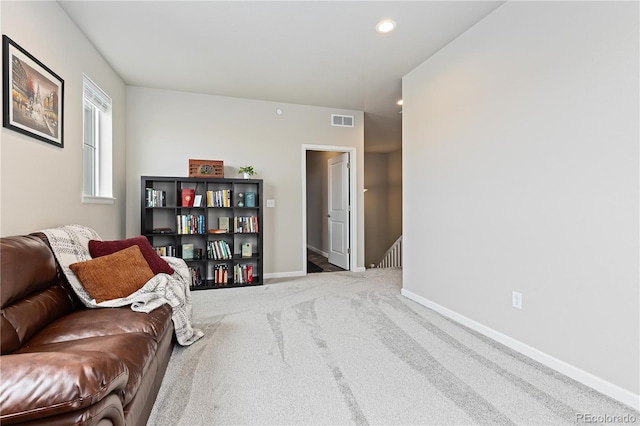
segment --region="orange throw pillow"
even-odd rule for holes
[[[75,263],[69,266],[91,297],[95,299],[97,303],[125,297],[130,295],[145,285],[154,275],[138,246],[134,245],[127,248],[108,255],[86,261]]]

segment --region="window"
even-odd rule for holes
[[[112,119],[111,98],[86,76],[83,76],[83,98],[84,102],[83,117],[83,203],[112,203]]]

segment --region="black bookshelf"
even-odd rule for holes
[[[191,289],[194,290],[263,285],[263,181],[258,179],[194,178],[150,176],[142,176],[141,181],[141,231],[160,255],[183,258],[189,267],[192,276]],[[223,227],[227,220],[229,225],[228,231]],[[199,199],[200,205],[194,204]]]

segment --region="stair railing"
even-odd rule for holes
[[[377,268],[402,268],[402,234],[393,244],[387,251],[380,262],[378,263]]]

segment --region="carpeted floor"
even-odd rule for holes
[[[194,322],[206,335],[191,347],[176,347],[148,424],[153,425],[393,425],[511,425],[579,425],[584,415],[631,416],[640,421],[639,413],[401,296],[401,271],[396,269],[371,269],[361,273],[342,272],[268,281],[265,286],[205,291],[194,293]]]

